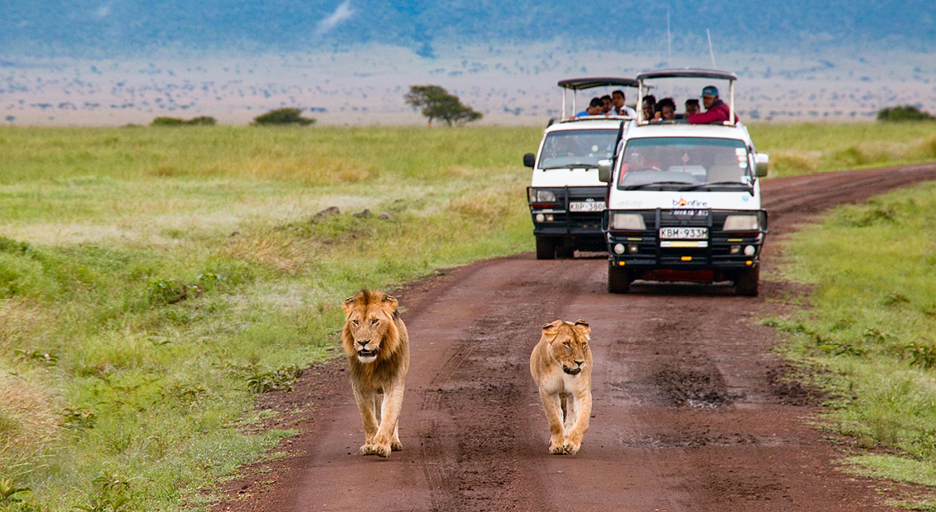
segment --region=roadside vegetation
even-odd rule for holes
[[[801,124],[755,124],[748,127],[758,151],[769,153],[771,159],[770,177],[778,177],[809,174],[867,167],[875,167],[936,160],[936,123],[926,122],[908,123]]]
[[[212,497],[201,493],[243,463],[259,460],[290,430],[255,432],[253,425],[273,413],[254,409],[257,393],[286,390],[305,367],[338,354],[335,334],[341,323],[340,301],[362,287],[391,287],[445,268],[487,258],[534,250],[524,191],[530,177],[520,157],[536,148],[543,128],[337,128],[189,126],[184,131],[142,127],[120,129],[0,128],[0,217],[0,427],[0,510],[55,512],[75,509],[153,511],[203,507]],[[868,126],[763,126],[751,128],[761,151],[825,151],[820,135],[846,140],[873,140]],[[884,307],[917,311],[924,306],[923,292],[893,286],[894,304]],[[929,135],[908,128],[881,140],[912,146]],[[914,372],[928,371],[906,355],[885,360]],[[895,226],[908,221],[899,205],[893,214]],[[886,221],[872,216],[868,230]],[[884,339],[896,332],[881,326]],[[849,166],[830,157],[838,169]]]
[[[808,308],[786,318],[767,321],[790,335],[791,342],[786,354],[829,393],[822,427],[852,439],[856,454],[847,460],[857,472],[936,487],[936,236],[930,227],[936,222],[936,185],[930,184],[913,189],[903,190],[875,198],[864,205],[841,206],[830,213],[822,224],[807,226],[792,236],[785,250],[787,276],[810,286],[807,301]],[[914,510],[936,510],[936,501],[925,506]]]

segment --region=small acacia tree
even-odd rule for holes
[[[310,125],[315,123],[317,119],[311,118],[307,118],[301,117],[301,109],[297,108],[283,108],[276,109],[254,118],[253,124],[258,125],[283,125],[294,124],[302,126]]]
[[[459,125],[481,119],[483,115],[467,106],[462,104],[457,96],[449,94],[443,87],[435,85],[428,85],[424,86],[410,86],[410,92],[404,96],[406,103],[415,109],[422,108],[421,113],[428,118],[428,123],[430,127],[434,118],[446,122],[448,126]]]

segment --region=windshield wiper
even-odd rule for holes
[[[654,182],[640,184],[628,185],[624,187],[624,190],[634,190],[654,186],[682,185],[692,185],[691,183],[682,181],[660,181]]]
[[[571,164],[563,165],[548,167],[541,168],[541,170],[565,169],[576,168],[583,168],[587,169],[594,168],[598,168],[598,164],[582,163],[573,163]]]
[[[695,190],[704,188],[726,186],[743,186],[744,188],[748,188],[752,187],[752,184],[735,181],[719,181],[717,182],[709,182],[695,185],[691,185],[682,189],[686,191]]]

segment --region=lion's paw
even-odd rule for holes
[[[577,454],[580,449],[580,443],[566,443],[563,445],[564,453],[571,455]]]
[[[565,447],[563,444],[554,443],[550,445],[549,452],[550,454],[557,455],[566,454]]]
[[[389,457],[392,451],[391,446],[388,442],[387,444],[376,444],[372,445],[372,453],[381,457]]]
[[[403,446],[401,442],[398,440],[396,440],[391,442],[390,446],[392,451],[401,451],[403,450]]]
[[[365,444],[360,447],[359,452],[360,455],[371,455],[375,454],[374,449],[374,445],[372,444]]]

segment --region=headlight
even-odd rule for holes
[[[642,231],[646,229],[643,216],[638,214],[633,214],[615,213],[611,215],[610,229],[623,230]]]
[[[725,231],[755,231],[759,230],[759,217],[756,215],[728,215],[725,221],[723,229]]]
[[[530,188],[529,191],[529,203],[545,203],[556,202],[555,192],[548,190]]]

